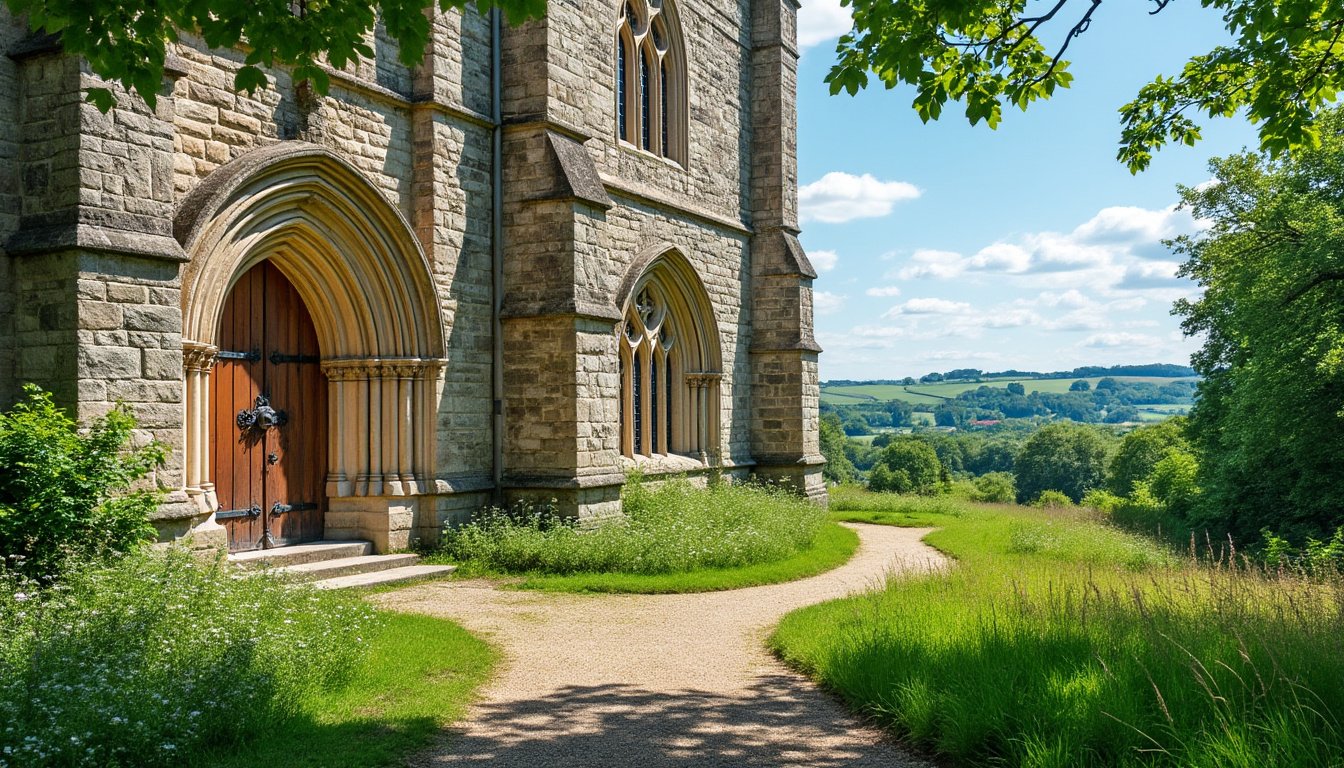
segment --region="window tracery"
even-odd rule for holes
[[[709,352],[711,319],[700,318],[685,289],[668,269],[651,269],[633,292],[619,330],[621,395],[620,412],[622,454],[630,458],[675,454],[688,455],[704,461],[716,442],[719,375],[715,355]]]
[[[646,151],[679,162],[685,162],[685,111],[684,61],[678,26],[668,0],[626,0],[621,7],[616,38],[617,50],[617,130],[619,139]]]

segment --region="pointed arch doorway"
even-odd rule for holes
[[[327,433],[327,380],[321,369],[317,335],[312,318],[299,293],[275,264],[268,260],[253,266],[235,282],[225,302],[220,324],[217,360],[212,370],[210,418],[214,443],[212,474],[219,505],[216,520],[225,527],[230,551],[275,547],[322,539],[324,530]]]

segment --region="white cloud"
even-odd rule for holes
[[[836,38],[850,30],[852,26],[852,20],[849,10],[841,6],[840,0],[804,0],[798,13],[797,26],[798,44],[800,48],[806,48]]]
[[[889,310],[882,317],[893,317],[899,315],[926,315],[930,314],[945,315],[971,312],[971,304],[936,298],[914,298]]]
[[[912,184],[899,181],[881,181],[870,174],[859,176],[833,170],[816,181],[799,188],[800,217],[802,221],[817,221],[825,223],[842,223],[857,219],[881,217],[890,214],[895,203],[920,197],[921,191]]]
[[[865,294],[871,297],[895,297],[901,295],[901,289],[896,286],[878,286],[866,289]]]
[[[1084,339],[1080,346],[1109,349],[1113,348],[1136,347],[1147,348],[1158,347],[1164,344],[1163,340],[1152,336],[1123,332],[1095,334]]]
[[[838,261],[838,255],[835,251],[827,250],[820,250],[807,253],[807,258],[815,269],[820,272],[825,272],[834,269]]]
[[[819,315],[828,315],[839,311],[845,307],[846,296],[824,291],[816,291],[813,295],[814,312]]]
[[[1119,290],[1144,290],[1155,289],[1178,290],[1189,290],[1195,287],[1191,281],[1176,274],[1180,265],[1175,262],[1149,262],[1131,266],[1127,268],[1122,278],[1114,287]]]
[[[946,279],[958,276],[965,270],[964,260],[960,253],[930,249],[921,249],[912,254],[909,265],[887,276],[906,280],[926,278],[935,279]]]

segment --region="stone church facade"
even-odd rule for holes
[[[318,539],[368,539],[383,551],[428,538],[486,504],[532,498],[581,517],[613,514],[627,473],[759,476],[824,500],[818,439],[817,346],[812,335],[812,269],[796,238],[795,1],[791,0],[551,0],[546,18],[513,27],[476,11],[434,13],[431,46],[418,67],[399,65],[395,41],[376,32],[373,59],[332,75],[325,96],[276,69],[266,90],[238,95],[231,86],[243,54],[209,49],[188,34],[173,46],[155,108],[123,92],[107,115],[83,101],[83,90],[101,82],[54,41],[0,10],[0,309],[0,403],[14,402],[24,381],[45,387],[86,420],[124,401],[145,433],[172,449],[156,480],[166,493],[157,523],[164,534],[242,549]]]

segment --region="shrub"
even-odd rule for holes
[[[1033,506],[1046,509],[1069,508],[1075,506],[1073,500],[1065,494],[1054,490],[1045,490],[1039,494],[1033,502]]]
[[[490,570],[519,573],[536,572],[556,574],[602,572],[650,574],[688,572],[708,568],[729,568],[782,560],[811,546],[826,519],[825,509],[780,488],[751,484],[716,483],[700,490],[684,478],[665,481],[652,488],[636,476],[627,483],[623,493],[623,517],[606,521],[587,531],[575,520],[560,518],[543,508],[523,506],[510,511],[486,509],[471,523],[446,533],[441,549],[448,557]]]
[[[158,502],[155,492],[144,490],[130,491],[131,486],[164,460],[164,450],[157,442],[135,449],[126,448],[136,422],[126,409],[120,406],[93,422],[85,433],[53,404],[50,394],[28,384],[24,398],[7,413],[0,414],[0,555],[9,559],[9,567],[32,577],[51,577],[66,558],[103,558],[128,551],[155,535],[147,520]]]
[[[1197,483],[1198,463],[1193,454],[1177,448],[1173,448],[1168,450],[1162,459],[1156,463],[1146,482],[1147,488],[1169,513],[1187,518],[1194,509],[1200,495],[1200,489]]]
[[[1016,496],[1016,490],[1013,474],[1006,472],[991,472],[974,479],[975,492],[972,500],[989,503],[1014,503]]]
[[[182,550],[155,551],[144,549],[110,565],[70,566],[58,586],[35,592],[33,582],[13,572],[0,574],[0,766],[178,766],[203,748],[233,744],[266,734],[277,719],[295,714],[307,697],[342,681],[359,655],[372,610],[355,598],[285,585],[269,577],[239,578],[225,562],[201,563]]]
[[[1114,513],[1118,507],[1125,503],[1124,499],[1108,491],[1097,489],[1086,492],[1079,505],[1110,515]]]

